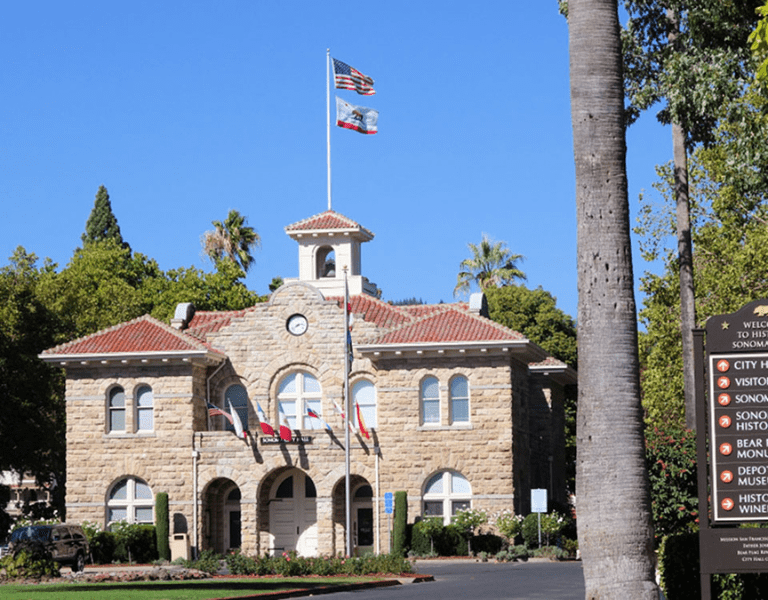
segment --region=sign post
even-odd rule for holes
[[[768,298],[749,303],[735,313],[712,316],[706,323],[706,356],[704,360],[703,331],[695,332],[695,353],[697,376],[697,440],[702,598],[711,599],[711,573],[768,572],[768,529],[739,529],[734,526],[742,523],[768,521]],[[707,466],[707,440],[711,449]],[[711,508],[706,502],[711,496]]]
[[[531,512],[534,512],[538,514],[538,542],[540,548],[541,546],[541,513],[546,513],[548,504],[547,497],[547,489],[531,489]]]

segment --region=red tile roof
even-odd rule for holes
[[[210,346],[203,342],[177,330],[148,315],[129,321],[44,351],[42,356],[112,354],[169,352],[211,351]]]
[[[368,236],[373,237],[373,233],[352,220],[334,211],[330,210],[286,226],[285,231],[289,233],[294,232],[317,230],[346,230],[353,229],[363,232]]]

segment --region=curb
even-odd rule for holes
[[[248,596],[224,597],[213,599],[211,600],[257,600],[263,598],[274,600],[307,596],[360,590],[384,587],[389,587],[404,584],[415,583],[427,581],[435,581],[431,575],[419,575],[414,577],[387,579],[369,582],[354,583],[308,588],[297,588],[293,590],[282,592],[277,592],[262,594],[256,594]]]

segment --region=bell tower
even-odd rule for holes
[[[350,219],[331,210],[319,214],[285,227],[286,233],[299,244],[299,279],[285,279],[286,282],[297,281],[308,283],[316,287],[327,297],[344,295],[344,267],[347,267],[347,278],[350,295],[366,294],[375,296],[379,294],[377,286],[361,275],[361,244],[374,238],[373,233]]]

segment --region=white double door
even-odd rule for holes
[[[270,524],[271,554],[294,551],[303,556],[316,556],[318,548],[317,523],[317,504],[315,487],[311,479],[303,472],[298,469],[292,469],[280,477],[273,486],[270,495]]]

